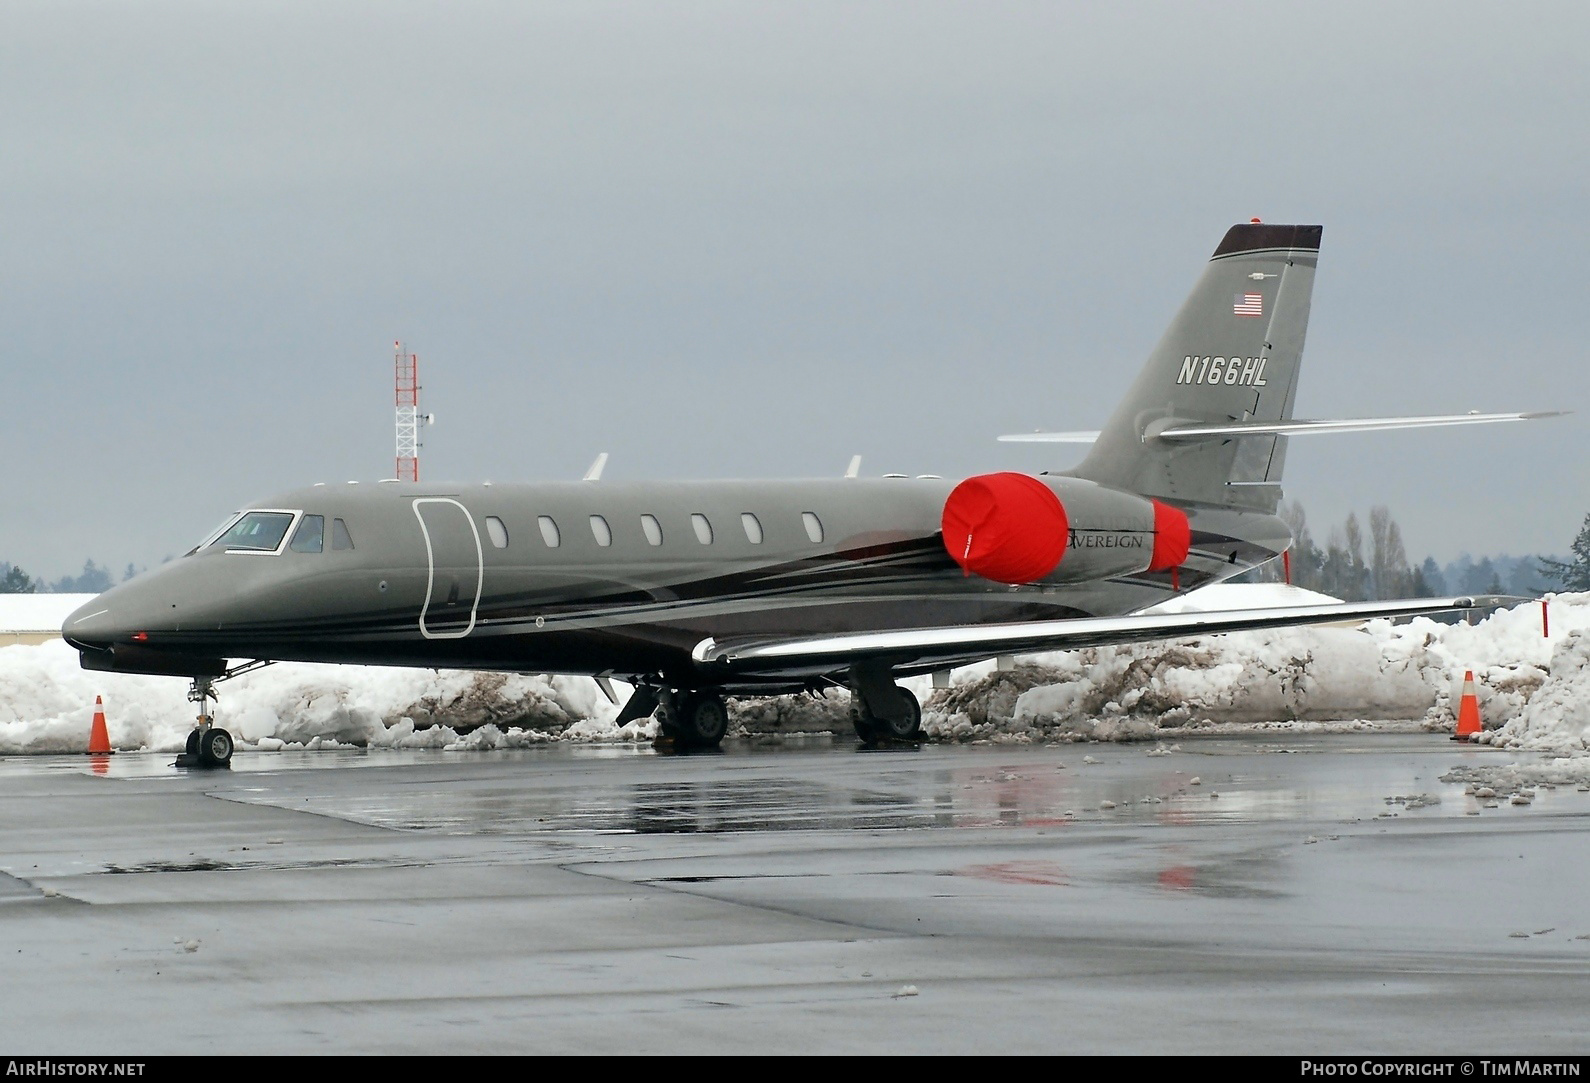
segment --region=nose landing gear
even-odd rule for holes
[[[198,704],[199,711],[195,726],[188,736],[184,753],[177,755],[176,766],[185,767],[229,768],[234,746],[233,738],[227,731],[214,725],[214,720],[209,708],[210,701],[219,699],[213,687],[213,677],[195,677],[188,694],[189,701]]]

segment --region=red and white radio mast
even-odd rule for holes
[[[395,383],[396,477],[399,481],[418,481],[418,454],[421,444],[418,438],[420,420],[419,407],[420,385],[418,381],[417,356],[406,352],[401,342],[395,342]]]

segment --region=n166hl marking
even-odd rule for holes
[[[1184,358],[1176,381],[1177,385],[1188,384],[1218,384],[1263,387],[1267,385],[1263,376],[1267,357],[1200,357],[1188,355]]]

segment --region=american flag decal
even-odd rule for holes
[[[1248,292],[1236,295],[1233,307],[1233,315],[1245,317],[1259,317],[1263,315],[1263,299],[1262,294],[1254,292]]]

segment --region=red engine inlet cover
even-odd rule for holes
[[[1185,513],[1154,499],[1154,543],[1149,571],[1163,571],[1178,567],[1185,562],[1190,548],[1190,523]]]
[[[1068,521],[1062,502],[1046,484],[1031,476],[1010,471],[968,478],[956,486],[946,501],[942,516],[943,541],[949,553],[965,572],[1008,584],[1026,583],[1040,579],[1054,570],[1064,553],[1068,539]]]

